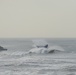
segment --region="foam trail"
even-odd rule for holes
[[[51,46],[47,49],[50,50],[54,50],[61,51],[65,51],[62,47],[58,46]]]

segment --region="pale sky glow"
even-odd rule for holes
[[[0,38],[26,38],[30,37],[28,38],[35,37],[42,37],[47,38],[45,37],[52,38],[76,38],[76,0],[0,0]]]

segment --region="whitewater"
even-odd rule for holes
[[[17,39],[0,39],[0,45],[3,46],[3,47],[9,49],[6,51],[1,51],[0,54],[0,75],[76,75],[76,39],[45,39],[49,44],[51,47],[52,48],[56,47],[54,48],[58,49],[64,49],[64,52],[60,52],[48,54],[44,54],[46,53],[42,54],[37,53],[35,54],[31,54],[27,53],[32,49],[33,49],[33,44],[32,40],[34,39],[30,38],[32,39],[21,39],[15,38]]]

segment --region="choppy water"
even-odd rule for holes
[[[0,75],[76,75],[76,39],[44,39],[50,44],[48,45],[55,46],[53,45],[58,46],[59,46],[63,48],[64,50],[65,48],[65,52],[63,53],[47,54],[26,54],[26,52],[27,52],[32,48],[32,44],[33,44],[31,40],[33,39],[0,39],[0,45],[3,46],[3,47],[9,49],[6,51],[0,52]]]

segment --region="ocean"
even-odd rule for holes
[[[0,54],[0,75],[76,75],[76,39],[70,38],[72,39],[67,38],[63,39],[65,38],[60,39],[62,38],[57,39],[55,38],[56,39],[48,38],[43,39],[48,42],[49,46],[57,46],[62,48],[66,51],[57,53],[45,54],[28,54],[27,52],[34,47],[32,46],[33,44],[32,40],[37,39],[35,38],[31,38],[27,39],[23,38],[3,38],[5,39],[0,39],[0,46],[4,47],[5,48],[9,50],[5,51],[1,51]]]

